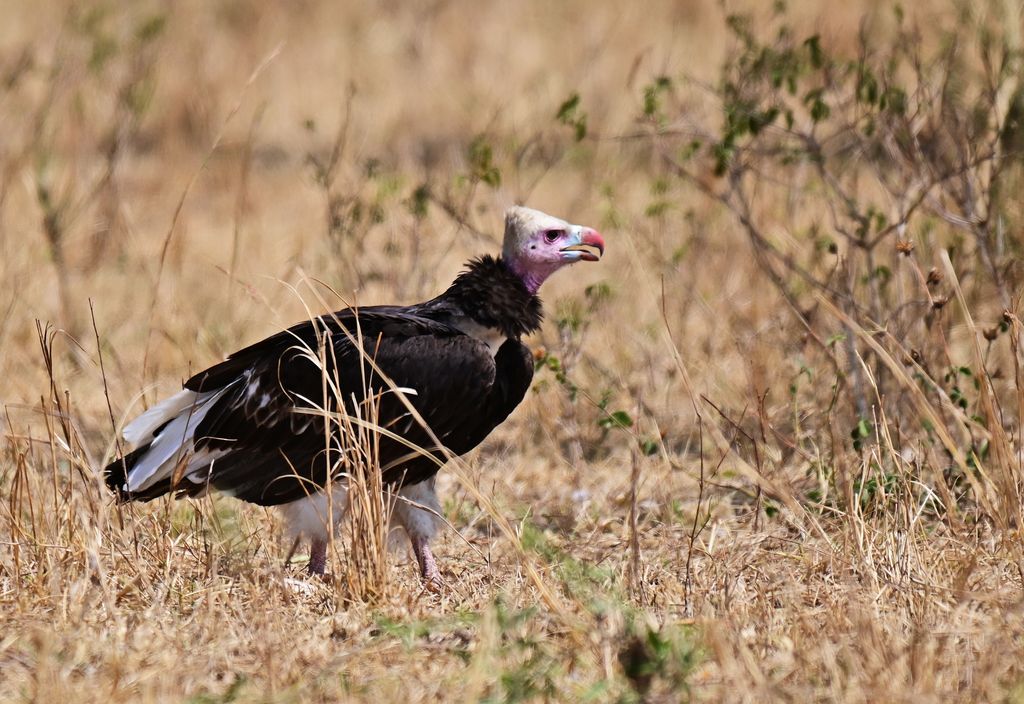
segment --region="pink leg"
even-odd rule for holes
[[[410,536],[413,550],[419,565],[420,575],[425,585],[430,586],[435,586],[440,585],[441,581],[440,573],[426,537],[417,535],[418,536]]]
[[[327,557],[327,542],[322,539],[313,539],[311,542],[310,555],[308,566],[308,573],[311,575],[323,576],[325,572]]]

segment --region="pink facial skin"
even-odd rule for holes
[[[598,261],[604,252],[605,244],[603,237],[593,228],[575,225],[534,210],[516,207],[509,210],[506,219],[506,228],[503,257],[510,269],[519,276],[529,291],[534,294],[549,276],[562,267],[580,261]]]

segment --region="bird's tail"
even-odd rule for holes
[[[147,490],[133,491],[129,490],[129,481],[133,471],[138,463],[152,449],[150,444],[141,447],[126,453],[106,466],[104,470],[104,477],[106,485],[117,497],[119,501],[149,501],[167,493],[171,490],[170,478],[163,482],[158,482]]]
[[[105,483],[122,501],[151,500],[175,490],[191,495],[199,493],[206,488],[203,482],[194,480],[175,487],[175,481],[188,476],[193,469],[208,465],[214,459],[207,450],[196,452],[194,440],[196,429],[217,400],[226,391],[227,387],[215,391],[197,392],[186,389],[154,406],[129,423],[124,429],[122,435],[132,450],[109,464],[104,470]]]

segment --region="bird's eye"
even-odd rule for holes
[[[564,230],[548,230],[544,235],[547,242],[552,243],[556,241],[564,235]]]

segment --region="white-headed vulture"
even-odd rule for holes
[[[374,466],[380,468],[382,483],[406,497],[395,504],[391,520],[408,534],[424,581],[440,580],[429,542],[437,530],[434,478],[448,451],[457,457],[477,447],[522,401],[533,377],[533,359],[521,338],[539,328],[543,314],[537,291],[547,277],[566,264],[598,260],[605,243],[598,232],[527,208],[513,207],[507,212],[502,255],[472,259],[447,290],[435,298],[415,305],[348,308],[303,322],[240,350],[188,380],[183,390],[149,409],[124,427],[123,436],[131,450],[105,468],[106,484],[123,501],[148,501],[164,495],[199,496],[212,488],[253,504],[282,506],[292,534],[311,538],[309,572],[324,573],[329,525],[336,529],[346,504],[345,478],[354,466],[357,436],[365,446],[367,436],[337,418],[362,419],[361,428],[371,427]],[[328,519],[324,486],[331,484],[335,514]]]

